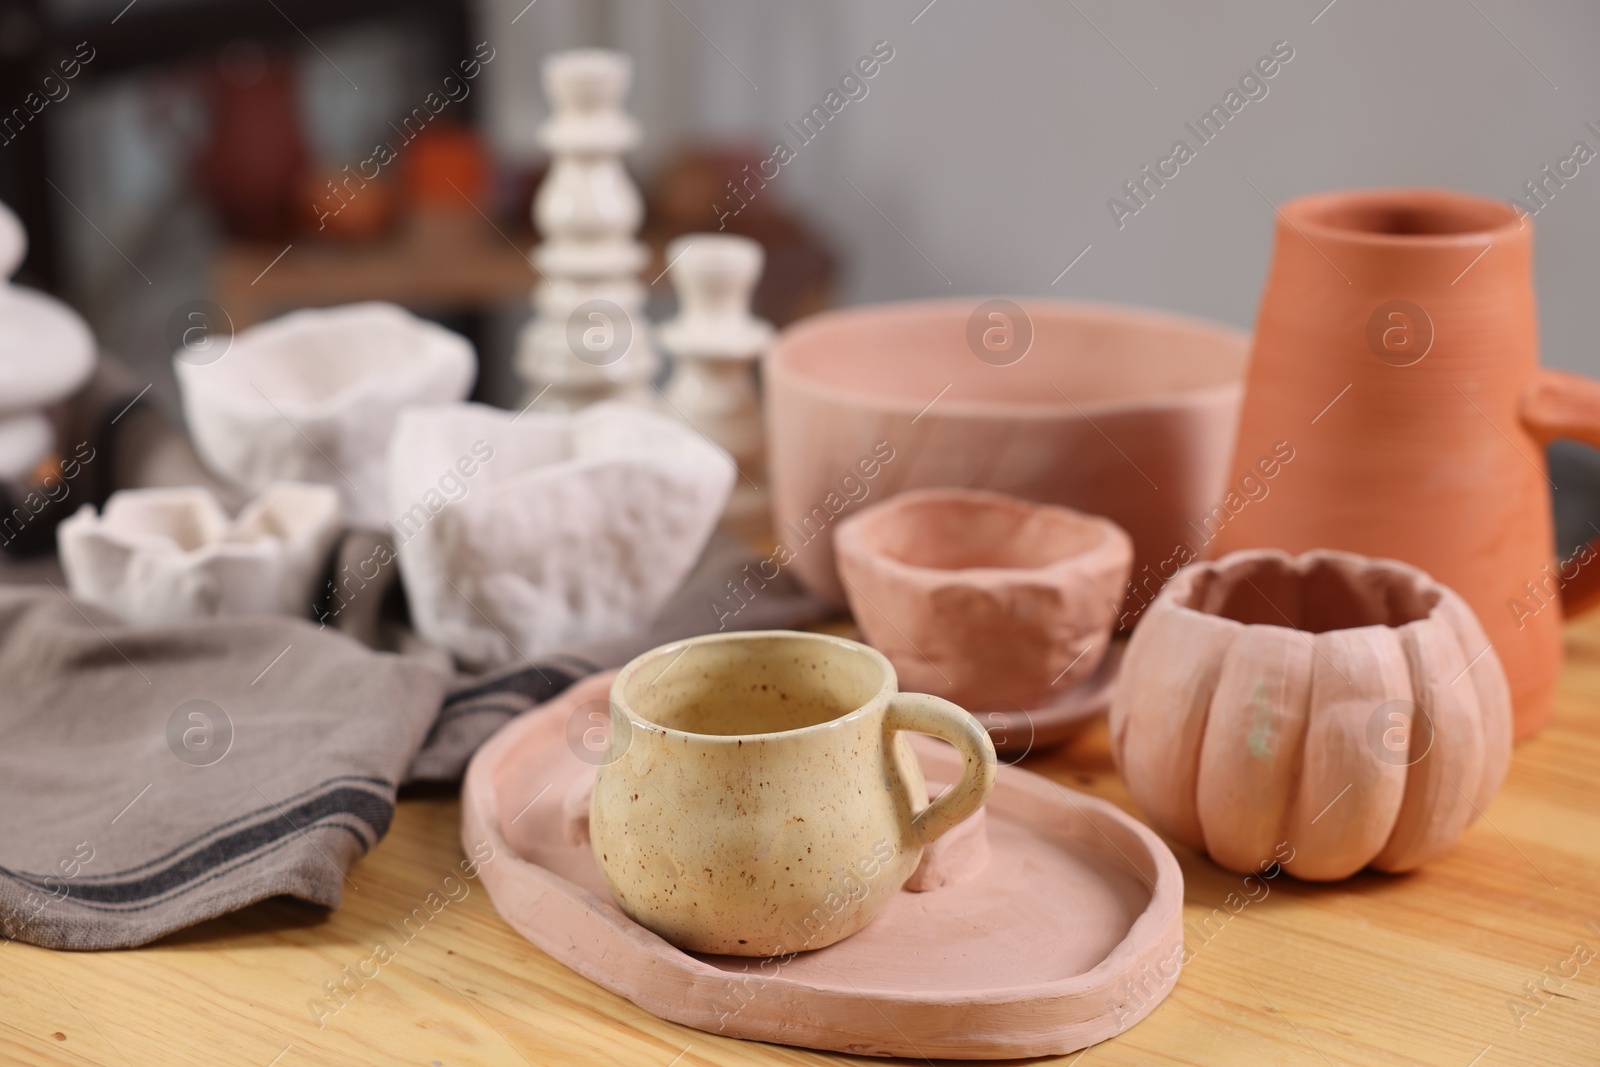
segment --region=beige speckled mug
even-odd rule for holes
[[[916,869],[924,847],[977,811],[994,785],[995,751],[980,724],[958,706],[931,695],[898,693],[895,670],[884,656],[863,644],[828,635],[773,631],[717,634],[669,644],[638,657],[621,670],[611,688],[613,730],[593,794],[589,830],[595,857],[618,905],[633,919],[686,951],[768,957],[824,947],[858,931],[877,914]],[[904,730],[929,734],[952,743],[965,759],[962,779],[930,805],[924,780]]]

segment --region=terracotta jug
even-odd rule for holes
[[[1545,445],[1558,436],[1600,445],[1600,383],[1540,368],[1531,273],[1532,221],[1505,202],[1442,190],[1398,189],[1325,193],[1292,200],[1279,210],[1273,260],[1260,308],[1229,486],[1246,485],[1259,461],[1285,442],[1292,453],[1267,495],[1231,498],[1202,521],[1212,535],[1211,556],[1247,547],[1279,547],[1295,553],[1324,546],[1411,562],[1461,594],[1477,614],[1510,679],[1518,738],[1535,733],[1549,718],[1561,653],[1561,587],[1577,588],[1596,553],[1588,545],[1566,561],[1555,560]]]

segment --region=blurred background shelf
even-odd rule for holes
[[[635,85],[628,102],[645,135],[627,164],[650,202],[644,237],[658,253],[678,233],[727,225],[764,243],[769,267],[755,311],[780,326],[829,303],[993,293],[1128,301],[1250,326],[1270,244],[1271,202],[1320,187],[1433,183],[1511,198],[1587,134],[1585,101],[1600,98],[1600,72],[1584,48],[1600,31],[1600,11],[1563,5],[1425,3],[1380,11],[1343,6],[1305,11],[1261,0],[1208,8],[1057,4],[785,4],[698,0],[0,0],[0,197],[21,212],[35,240],[20,279],[66,297],[169,409],[177,399],[170,369],[172,316],[193,299],[241,300],[240,324],[282,307],[292,293],[262,297],[303,268],[327,293],[367,291],[401,300],[470,336],[484,366],[477,398],[512,405],[517,395],[509,359],[529,302],[509,280],[519,266],[488,223],[445,260],[459,271],[390,269],[383,283],[385,249],[313,251],[313,196],[331,174],[356,165],[485,41],[494,58],[437,119],[474,137],[486,163],[474,203],[523,252],[531,245],[528,204],[546,160],[534,135],[545,114],[538,61],[553,49],[604,44],[635,58]],[[1537,218],[1536,269],[1545,363],[1600,373],[1600,308],[1587,293],[1600,265],[1600,194],[1582,174],[1559,189]],[[276,86],[284,175],[299,213],[260,246],[269,257],[294,247],[245,297],[234,275],[254,262],[225,206],[216,163],[263,143],[227,137],[228,104],[264,80]],[[1296,54],[1218,140],[1132,218],[1114,219],[1106,203],[1279,40]],[[1552,450],[1564,555],[1600,525],[1600,463],[1591,452],[1560,444]],[[878,41],[894,55],[813,138],[792,132]],[[94,56],[35,114],[25,105],[81,46]],[[389,227],[408,222],[407,146],[394,169]],[[738,196],[728,188],[765,172],[781,139],[796,155]],[[370,289],[330,268],[342,255]],[[664,282],[651,288],[656,318],[669,300]]]
[[[216,257],[212,285],[216,301],[227,309],[237,330],[295,308],[374,300],[391,300],[416,311],[443,315],[463,311],[487,311],[525,300],[535,274],[524,253],[496,236],[481,219],[448,216],[410,227],[372,244],[309,244],[296,256],[285,255],[283,248],[245,243],[228,243]]]

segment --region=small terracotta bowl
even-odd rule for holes
[[[1133,548],[1129,536],[1109,519],[984,491],[963,489],[932,489],[903,493],[852,516],[839,525],[834,544],[850,607],[867,641],[891,659],[905,689],[937,694],[970,709],[984,704],[1013,703],[1024,709],[1043,707],[1094,673],[1106,652],[1131,565]]]
[[[1411,565],[1325,549],[1293,557],[1278,550],[1246,550],[1184,568],[1164,587],[1131,636],[1110,713],[1113,754],[1132,796],[1155,829],[1238,872],[1279,863],[1295,876],[1319,881],[1346,877],[1367,866],[1390,872],[1409,870],[1451,848],[1493,797],[1507,771],[1511,742],[1511,708],[1506,676],[1476,617],[1459,595]]]

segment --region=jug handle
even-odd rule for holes
[[[1540,369],[1521,395],[1519,416],[1524,425],[1543,447],[1553,440],[1566,438],[1600,450],[1600,381],[1556,370]],[[1600,605],[1600,567],[1578,568],[1573,578],[1566,580],[1561,590],[1563,613],[1569,618]],[[1600,554],[1600,536],[1578,551],[1582,555]]]

